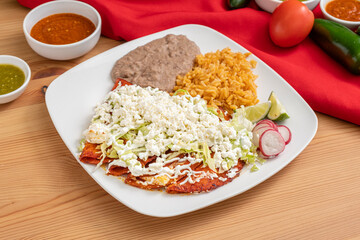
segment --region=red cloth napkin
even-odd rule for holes
[[[282,76],[309,104],[314,110],[360,125],[360,76],[351,74],[319,48],[312,40],[308,38],[296,47],[286,49],[275,46],[269,38],[268,29],[270,14],[258,8],[254,2],[250,3],[249,7],[230,11],[226,8],[226,0],[179,0],[175,1],[161,0],[154,1],[144,0],[82,0],[97,9],[102,17],[103,23],[102,34],[106,36],[117,40],[122,39],[129,41],[153,33],[184,24],[200,24],[213,28],[234,40],[260,58]],[[24,6],[32,8],[49,0],[17,0]],[[323,17],[318,6],[314,11],[316,17]]]

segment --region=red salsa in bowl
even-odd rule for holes
[[[333,16],[334,17],[344,20],[349,21],[360,21],[360,1],[356,0],[333,0],[328,3],[325,8],[326,12]]]
[[[35,24],[31,30],[30,35],[35,39],[41,42],[49,44],[55,44],[59,45],[64,44],[69,44],[80,41],[91,35],[95,31],[95,27],[94,23],[87,18],[83,16],[77,14],[71,13],[60,13],[48,16],[42,19]]]

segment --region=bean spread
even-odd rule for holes
[[[175,85],[177,75],[184,75],[192,69],[196,55],[200,54],[200,50],[198,46],[184,35],[179,35],[169,34],[162,38],[154,40],[131,51],[116,62],[112,70],[111,75],[113,81],[120,78],[137,85],[144,87],[150,86],[164,91],[171,92]]]

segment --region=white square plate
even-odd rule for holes
[[[207,193],[188,195],[173,195],[160,191],[148,191],[129,186],[114,176],[106,176],[104,170],[100,169],[93,173],[94,166],[78,162],[101,187],[122,203],[134,210],[143,214],[160,217],[168,217],[187,213],[214,204],[239,194],[257,185],[272,176],[296,158],[311,141],[317,130],[317,119],[315,113],[302,98],[287,82],[268,66],[252,54],[249,58],[257,61],[257,66],[254,72],[257,76],[259,102],[266,101],[271,91],[275,91],[279,98],[284,104],[291,117],[283,123],[292,130],[292,141],[286,146],[285,151],[276,158],[268,161],[255,173],[245,169],[241,175],[232,182],[211,192]],[[77,148],[83,132],[88,126],[93,115],[93,110],[97,103],[102,102],[107,93],[111,90],[113,83],[110,76],[110,72],[115,62],[121,57],[130,51],[155,39],[161,38],[168,34],[184,34],[198,45],[202,53],[219,50],[228,47],[235,51],[244,53],[248,51],[232,40],[214,30],[204,26],[196,25],[184,25],[147,36],[125,43],[96,56],[84,62],[64,73],[51,83],[46,93],[46,104],[53,122],[59,134],[70,151],[77,160],[79,155]]]

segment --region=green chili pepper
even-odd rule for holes
[[[313,28],[310,34],[311,38],[328,54],[344,66],[351,72],[358,75],[360,74],[360,36],[346,27],[342,25],[332,21],[323,19],[315,19]]]
[[[237,9],[246,7],[250,1],[251,0],[227,0],[228,6],[231,9]]]

